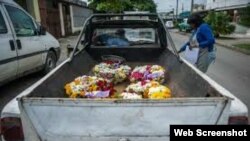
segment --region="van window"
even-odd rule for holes
[[[6,8],[7,10],[13,25],[17,36],[32,36],[36,35],[36,29],[33,22],[32,18],[26,14],[26,13],[19,9],[11,6],[6,6]]]
[[[7,32],[7,28],[2,14],[0,10],[0,34],[8,33]]]

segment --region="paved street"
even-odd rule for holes
[[[227,49],[223,47],[217,46],[218,50],[216,62],[210,68],[207,74],[220,84],[229,90],[242,100],[243,102],[247,104],[249,110],[250,108],[250,91],[249,93],[250,87],[250,56]],[[0,87],[0,111],[6,103],[17,95],[42,77],[39,73],[36,73],[20,79],[14,81],[4,86]],[[66,57],[66,47],[68,43],[73,45],[75,41],[77,36],[73,36],[65,39],[60,39],[62,47],[62,55],[59,62],[62,62]],[[174,32],[171,32],[172,36],[178,48],[189,38],[187,36],[181,35]]]
[[[216,45],[217,49],[217,58],[215,63],[211,65],[207,74],[213,79],[220,84],[237,96],[239,98],[247,105],[248,109],[250,109],[250,60],[250,56],[232,50]],[[174,31],[172,31],[171,34],[176,45],[178,49],[179,48],[188,40],[188,36],[178,34]],[[250,118],[250,113],[249,116]]]

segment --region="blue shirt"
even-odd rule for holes
[[[213,51],[214,46],[215,42],[215,41],[212,31],[211,27],[208,24],[204,23],[202,24],[198,27],[196,31],[193,32],[192,37],[196,32],[196,37],[199,44],[199,47],[202,48],[208,48],[209,53],[210,52]],[[187,45],[189,45],[189,42],[188,42],[180,49],[181,53],[183,51],[185,51]]]
[[[101,42],[105,44],[105,46],[112,47],[112,46],[123,47],[128,47],[130,45],[128,40],[126,39],[121,38],[117,37],[113,37],[109,35],[104,34],[99,37]]]
[[[113,46],[124,47],[128,47],[129,45],[128,41],[127,41],[124,39],[122,39],[117,37],[115,38],[109,38],[107,41],[107,46]]]

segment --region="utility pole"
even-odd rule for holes
[[[182,3],[182,12],[184,12],[184,3]]]
[[[175,16],[174,18],[174,13],[175,9],[173,7],[172,12],[172,16],[174,22]],[[177,21],[177,20],[176,19],[176,21]]]
[[[179,0],[177,0],[176,7],[176,21],[178,17],[178,10],[179,4]]]
[[[194,4],[194,0],[191,0],[191,13],[193,13]]]

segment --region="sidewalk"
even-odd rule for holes
[[[237,51],[238,51],[245,54],[250,55],[250,50],[245,49],[241,48],[235,47],[236,44],[250,44],[250,39],[237,39],[233,38],[235,39],[231,38],[233,39],[216,39],[216,44],[217,44],[224,47]]]
[[[58,39],[58,40],[60,44],[61,50],[61,54],[60,58],[58,62],[59,62],[59,64],[65,60],[67,57],[68,59],[67,52],[67,46],[70,45],[74,47],[77,41],[78,37],[78,35],[74,35],[76,36],[71,36],[65,37]]]
[[[250,50],[239,48],[234,46],[234,45],[239,44],[250,44],[250,39],[246,38],[238,38],[226,37],[222,37],[218,39],[216,39],[216,44],[227,48],[230,49],[240,52],[245,54],[250,55]],[[190,36],[190,33],[179,32],[178,30],[173,30],[173,32],[183,35],[188,36]]]

